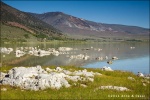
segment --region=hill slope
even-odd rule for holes
[[[1,12],[1,27],[9,27],[10,29],[15,28],[16,28],[14,32],[11,33],[16,33],[17,33],[21,31],[22,29],[22,34],[19,35],[24,35],[21,37],[25,37],[24,39],[26,40],[29,36],[29,38],[36,37],[39,39],[45,38],[50,39],[61,39],[63,37],[62,32],[58,30],[52,26],[44,22],[25,12],[20,11],[14,8],[9,6],[2,2],[0,2],[1,4],[1,10],[0,8]],[[4,28],[2,28],[2,33],[1,33],[3,37],[0,38],[5,39],[14,39],[14,37],[12,37],[11,36],[12,34],[8,37],[6,36],[10,34],[12,30],[8,30],[10,31],[8,32],[5,31],[9,31]],[[20,37],[15,37],[16,38],[22,38]],[[18,34],[13,34],[13,35],[17,35]]]
[[[142,36],[147,37],[149,34],[149,29],[141,28],[142,27],[130,26],[123,25],[107,24],[94,22],[79,18],[69,15],[65,14],[61,12],[47,12],[49,13],[38,14],[32,13],[28,13],[30,14],[41,20],[42,20],[50,25],[51,25],[70,35],[74,36],[77,35],[80,37],[82,36],[97,37],[97,38],[104,37],[124,37],[122,36],[129,37]]]

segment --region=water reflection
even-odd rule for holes
[[[142,57],[130,59],[116,60],[113,64],[109,65],[105,62],[97,62],[89,64],[88,64],[82,67],[93,68],[102,68],[104,66],[108,66],[115,70],[123,70],[132,72],[136,74],[140,71],[141,72],[144,74],[149,74],[149,56],[144,56],[146,57]]]
[[[106,43],[59,43],[31,44],[13,44],[15,45],[10,44],[6,44],[2,45],[1,49],[1,53],[2,61],[3,66],[33,66],[37,65],[48,66],[54,65],[58,66],[65,65],[72,65],[88,67],[96,67],[103,66],[103,63],[107,63],[110,59],[114,62],[109,66],[112,67],[117,68],[121,70],[127,67],[122,67],[119,64],[121,61],[124,66],[126,63],[130,65],[131,68],[133,68],[132,63],[137,63],[137,61],[133,58],[143,59],[141,58],[149,55],[149,43],[135,42],[130,43],[130,42],[124,43],[126,42],[120,43],[112,43],[108,42]],[[143,64],[149,62],[146,62],[148,58],[145,58],[145,60],[142,60],[141,64],[137,64],[136,66],[142,67],[142,65],[146,65],[142,68],[149,68],[149,65]],[[114,61],[113,61],[112,57],[115,57],[119,59]],[[129,61],[127,62],[124,60],[128,59]],[[120,67],[114,67],[116,66],[120,66]]]

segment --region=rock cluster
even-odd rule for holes
[[[131,91],[129,89],[125,87],[113,86],[101,86],[97,89],[110,89],[120,91]]]
[[[71,54],[70,59],[82,59],[86,60],[90,58],[89,57],[88,55],[78,54],[80,55],[72,55]]]
[[[16,86],[21,88],[22,89],[33,90],[37,91],[38,90],[43,90],[47,88],[58,89],[62,88],[60,87],[65,87],[67,88],[71,86],[68,81],[73,81],[75,83],[79,81],[83,81],[87,82],[91,81],[92,83],[94,80],[94,75],[101,75],[100,73],[88,72],[86,69],[77,71],[73,71],[73,72],[68,70],[64,70],[63,68],[58,67],[54,69],[46,68],[47,69],[42,69],[39,65],[35,67],[27,67],[29,68],[23,67],[18,67],[12,68],[12,69],[7,72],[9,73],[2,73],[1,71],[0,84],[7,85]],[[86,87],[86,85],[82,84],[81,85],[81,86]]]
[[[14,53],[16,57],[21,57],[25,55],[28,55],[42,57],[52,55],[57,56],[62,55],[66,55],[67,59],[68,57],[70,62],[70,60],[94,60],[92,59],[103,61],[101,60],[106,60],[111,59],[107,57],[109,56],[102,57],[104,56],[94,56],[90,54],[88,54],[87,50],[90,50],[90,52],[100,51],[103,49],[99,48],[92,48],[94,47],[88,48],[79,49],[75,48],[67,47],[49,48],[40,48],[39,46],[35,47],[30,47],[26,46],[28,47],[18,47],[14,48],[14,51],[13,48],[0,47],[0,53],[7,54],[9,54],[13,52]],[[111,64],[114,62],[111,60],[115,60],[119,59],[115,56],[111,58],[113,59],[106,62],[109,64]],[[3,55],[3,57],[6,57],[6,55]],[[84,54],[83,52],[84,50]],[[80,51],[81,50],[83,51]],[[79,51],[81,52],[78,52]]]
[[[59,47],[58,50],[61,51],[69,51],[73,50],[73,48],[67,47]]]
[[[57,56],[61,54],[69,54],[69,50],[70,51],[75,49],[68,47],[59,47],[58,49],[52,48],[48,48],[47,50],[41,49],[38,47],[40,46],[36,47],[17,47],[16,50],[13,50],[13,48],[0,47],[0,53],[9,54],[13,51],[15,52],[16,57],[20,57],[25,55],[26,54],[37,56],[41,56],[40,57],[51,55],[51,54]]]

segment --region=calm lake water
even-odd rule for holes
[[[122,70],[134,72],[136,74],[137,72],[141,72],[145,74],[149,74],[149,43],[145,42],[120,42],[122,43],[117,42],[111,43],[112,42],[109,42],[105,43],[47,43],[35,44],[31,43],[25,44],[4,44],[0,46],[3,47],[9,48],[9,47],[13,48],[13,50],[10,54],[2,53],[1,54],[1,58],[2,66],[15,66],[13,67],[20,66],[34,66],[38,65],[45,66],[49,66],[56,65],[54,66],[71,65],[80,66],[88,68],[103,68],[101,67],[106,66],[110,67],[115,70]],[[27,47],[32,47],[43,50],[47,51],[50,48],[54,48],[56,51],[60,51],[57,49],[60,47],[69,47],[73,50],[61,52],[59,55],[54,55],[52,54],[40,57],[41,56],[38,56],[30,55],[27,50],[22,49],[25,53],[24,55],[20,57],[16,57],[15,52],[16,48],[17,48],[21,49]],[[70,58],[73,56],[77,56],[78,55],[82,55],[90,57],[87,59]],[[111,65],[107,64],[107,60],[113,59],[111,58],[115,56],[119,59],[118,60],[114,60],[112,64]],[[99,57],[105,58],[102,60],[97,60],[98,56]],[[136,48],[131,48],[134,47]],[[107,58],[109,59],[104,59]]]

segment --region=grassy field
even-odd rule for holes
[[[14,43],[19,42],[28,42],[28,43],[32,42],[36,43],[34,42],[43,42],[43,38],[46,38],[46,35],[44,35],[40,34],[36,36],[35,33],[31,33],[21,28],[11,26],[3,24],[0,25],[1,27],[1,42],[9,42],[11,43],[16,42]],[[133,38],[131,37],[110,37],[112,38],[108,37],[95,37],[91,38],[87,36],[79,36],[81,35],[77,36],[81,38],[75,38],[77,37],[73,35],[71,38],[69,35],[65,34],[64,36],[66,37],[58,38],[59,37],[46,40],[46,42],[76,42],[80,43],[85,42],[111,42],[109,41],[114,42],[124,42],[122,41],[127,42],[138,42],[149,41],[149,39],[150,38],[146,37],[141,38],[140,35],[138,38],[138,36]]]
[[[87,85],[87,87],[81,87],[79,84],[75,85],[70,86],[72,87],[66,88],[64,87],[58,90],[54,89],[49,89],[37,91],[23,90],[17,87],[8,86],[0,85],[2,89],[3,88],[7,88],[7,91],[1,91],[1,98],[2,100],[5,99],[37,99],[35,100],[42,99],[115,99],[113,100],[119,99],[123,99],[121,100],[128,99],[150,99],[150,93],[149,89],[150,87],[149,83],[146,83],[146,82],[150,80],[138,77],[132,73],[131,72],[115,71],[111,72],[105,71],[103,71],[99,69],[94,69],[88,68],[87,71],[89,71],[98,72],[102,74],[101,76],[95,76],[94,78],[94,82],[84,82],[83,84]],[[103,86],[107,86],[105,85],[109,85],[126,87],[132,91],[126,91],[108,90],[102,90],[100,89],[96,90],[98,87]],[[71,66],[61,66],[65,69],[70,70],[82,70],[83,68]],[[12,68],[13,67],[1,67],[1,71],[3,72],[7,72],[8,70]],[[134,78],[136,80],[134,81],[128,79],[129,76]],[[146,87],[145,85],[144,87],[142,81],[145,81]],[[55,66],[51,66],[50,68],[55,68]],[[71,83],[69,84],[73,84],[75,83]],[[47,67],[42,67],[45,68]]]
[[[1,42],[5,41],[6,42],[10,42],[8,41],[15,42],[31,42],[29,41],[36,42],[37,40],[37,38],[35,36],[31,35],[32,34],[20,28],[9,26],[2,24],[1,25],[1,40],[2,38]]]

